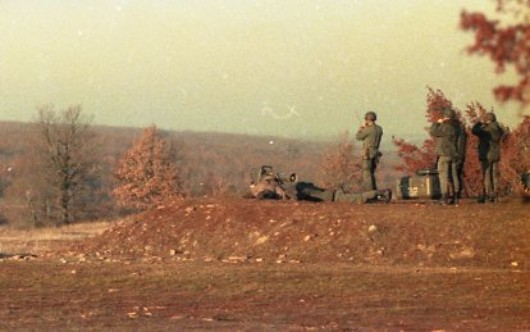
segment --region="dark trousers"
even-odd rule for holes
[[[481,160],[481,164],[483,184],[483,195],[492,198],[496,198],[498,193],[498,186],[499,170],[498,161],[493,161]]]
[[[463,173],[464,169],[464,160],[460,159],[459,159],[455,161],[457,182],[454,182],[454,187],[456,194],[457,199],[462,197],[462,193],[464,189]]]
[[[362,190],[365,191],[377,190],[376,180],[375,176],[375,172],[377,167],[377,162],[378,164],[377,158],[372,158],[368,159],[363,159],[361,167],[362,169]]]

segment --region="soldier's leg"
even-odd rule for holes
[[[485,197],[486,199],[492,195],[493,187],[494,187],[493,180],[493,165],[491,162],[487,162],[486,165],[485,174],[484,185],[485,193]]]
[[[458,199],[462,198],[462,194],[464,186],[463,179],[464,160],[457,160],[456,163],[456,172],[457,176],[458,184],[455,188],[456,192],[456,198]]]
[[[312,183],[308,182],[298,182],[296,185],[296,195],[297,199],[301,200],[318,201],[333,201],[333,191],[323,189],[316,186]]]
[[[499,172],[499,161],[495,161],[490,163],[491,181],[490,185],[489,200],[493,202],[497,201],[498,197],[498,192]]]
[[[377,200],[381,198],[387,203],[389,203],[392,197],[391,191],[387,189],[388,190],[372,190],[359,193],[345,193],[340,190],[335,191],[333,198],[333,201],[338,202],[348,202],[360,204],[364,204],[373,201]]]
[[[374,181],[375,181],[373,173],[373,159],[363,159],[362,164],[362,190],[366,191],[373,190],[374,190]]]
[[[333,191],[327,190],[323,190],[325,191],[313,191],[308,194],[307,197],[312,199],[310,200],[321,201],[325,201],[329,202],[333,201]]]
[[[485,160],[480,160],[481,167],[482,185],[481,191],[479,194],[478,202],[483,204],[486,200],[486,192],[488,185],[488,178],[487,174],[488,166],[488,162]]]
[[[337,190],[334,194],[333,201],[338,202],[347,202],[361,204],[367,203],[370,200],[377,198],[377,191],[373,190],[360,193],[345,193],[341,190]]]
[[[449,176],[449,172],[450,162],[451,158],[449,157],[444,156],[440,156],[438,160],[438,168],[439,176],[440,188],[442,199],[442,200],[447,199],[448,194]]]
[[[371,159],[371,167],[370,171],[371,175],[371,189],[373,190],[377,190],[377,187],[375,173],[377,167],[378,161],[376,158],[372,158],[374,159]]]
[[[460,187],[460,185],[458,173],[458,164],[456,160],[454,160],[450,163],[451,175],[452,181],[450,182],[451,196],[453,202],[456,202],[458,199],[458,191]]]

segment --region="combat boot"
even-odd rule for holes
[[[490,203],[491,202],[494,203],[498,202],[498,195],[495,193],[491,194],[490,194],[488,199]]]
[[[486,197],[487,197],[485,192],[481,192],[483,193],[478,197],[477,201],[479,204],[483,204],[486,203]]]
[[[388,204],[391,201],[392,197],[392,191],[389,189],[386,189],[382,190],[378,190],[378,200],[384,201],[384,202]]]
[[[453,205],[455,201],[454,200],[451,196],[447,195],[444,195],[444,196],[439,199],[438,198],[437,204],[444,205]]]

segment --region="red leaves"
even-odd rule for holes
[[[530,101],[530,94],[526,93],[530,87],[528,79],[530,75],[530,24],[526,17],[521,15],[530,10],[530,1],[505,1],[499,0],[497,11],[505,15],[510,13],[514,16],[508,20],[509,24],[503,25],[497,20],[490,20],[482,13],[477,12],[471,13],[463,11],[460,17],[460,27],[465,31],[472,31],[475,36],[474,44],[468,47],[468,53],[488,56],[496,66],[495,71],[500,74],[504,72],[507,66],[513,67],[520,80],[512,85],[499,86],[494,89],[494,94],[498,100],[505,102],[511,100],[517,101],[525,105]]]
[[[348,130],[339,135],[338,141],[335,149],[326,155],[322,163],[323,185],[325,187],[346,190],[346,191],[350,190],[357,191],[356,183],[360,183],[360,159],[355,154],[355,143],[350,139]]]
[[[179,194],[179,181],[177,169],[173,163],[171,156],[171,152],[166,142],[154,126],[146,128],[143,135],[125,155],[119,162],[115,176],[119,184],[112,192],[121,206],[136,209],[145,209],[157,207],[169,199],[173,198]]]
[[[526,116],[520,124],[506,136],[502,143],[501,172],[500,186],[502,194],[507,194],[522,189],[520,178],[521,174],[527,171],[530,164],[530,117]],[[456,110],[457,115],[465,126],[468,134],[466,158],[464,169],[464,183],[465,193],[469,196],[476,196],[482,188],[481,172],[477,149],[479,139],[470,133],[471,126],[479,120],[487,111],[480,103],[474,102],[467,105],[463,111]],[[434,141],[431,137],[424,141],[421,146],[408,142],[400,138],[393,137],[393,142],[397,149],[397,153],[403,164],[396,169],[413,175],[418,169],[433,167],[436,159],[434,148]],[[437,120],[442,107],[450,106],[454,108],[451,103],[440,90],[428,89],[426,117],[429,124]]]

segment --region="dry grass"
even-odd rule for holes
[[[75,241],[86,239],[100,234],[110,226],[111,222],[107,221],[97,221],[99,222],[82,223],[60,227],[56,227],[22,230],[5,226],[0,226],[0,254],[9,255],[31,253],[36,255],[46,252],[56,250]]]

